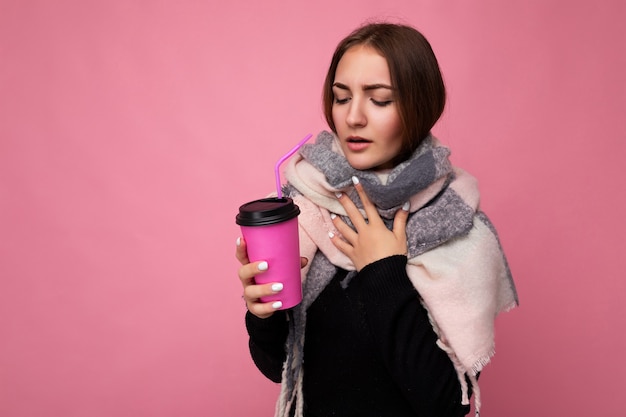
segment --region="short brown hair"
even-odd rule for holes
[[[332,58],[326,77],[323,89],[323,107],[326,120],[332,131],[337,133],[332,117],[332,108],[335,99],[332,88],[338,63],[347,50],[354,46],[365,45],[374,48],[387,60],[389,68],[392,86],[397,90],[397,101],[400,118],[404,128],[402,150],[396,161],[398,163],[408,158],[428,134],[443,112],[446,99],[445,87],[438,63],[431,46],[425,37],[414,28],[406,25],[387,23],[370,23],[356,29],[339,43]]]

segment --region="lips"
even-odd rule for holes
[[[359,137],[353,136],[352,137],[348,137],[346,140],[346,144],[348,149],[354,152],[361,151],[367,148],[372,142],[372,141]]]

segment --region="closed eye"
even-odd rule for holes
[[[377,106],[382,107],[384,107],[389,105],[394,102],[393,101],[393,100],[380,101],[373,99],[370,100]]]

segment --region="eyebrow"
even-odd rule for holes
[[[386,84],[379,83],[375,83],[377,84],[373,84],[365,85],[362,87],[364,91],[380,89],[386,89],[393,90],[395,89],[391,86]],[[331,86],[344,90],[348,90],[349,92],[350,88],[346,85],[342,83],[336,82]]]

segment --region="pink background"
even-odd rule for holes
[[[435,133],[452,148],[454,161],[480,178],[484,208],[498,227],[516,279],[522,306],[497,320],[498,353],[481,378],[484,416],[623,416],[623,392],[626,387],[625,220],[626,198],[623,168],[626,155],[626,4],[623,0],[577,1],[538,0],[514,2],[490,0],[322,1],[55,1],[1,0],[0,5],[0,415],[4,417],[133,416],[271,416],[278,388],[258,374],[248,356],[234,247],[238,231],[233,219],[239,204],[273,190],[273,163],[305,134],[325,128],[320,109],[320,86],[336,41],[367,18],[380,17],[403,20],[423,30],[437,52],[449,90],[448,108]]]

